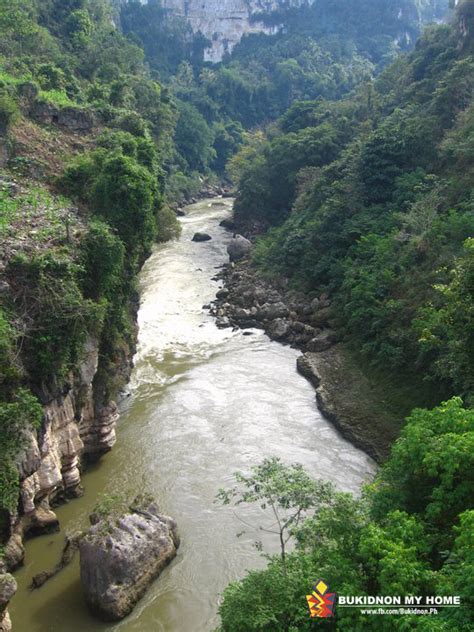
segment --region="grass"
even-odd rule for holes
[[[55,90],[39,90],[39,98],[47,102],[52,103],[61,107],[70,106],[74,106],[79,107],[79,104],[73,100],[69,98],[65,90],[53,89]],[[16,86],[26,82],[35,82],[34,78],[31,73],[18,76],[14,76],[2,69],[0,69],[0,86],[2,83],[7,85]]]
[[[62,196],[53,197],[48,191],[39,187],[33,187],[28,191],[12,197],[7,189],[0,189],[0,240],[20,241],[27,239],[39,245],[56,241],[63,241],[67,236],[68,228],[74,229],[75,220],[71,218],[69,210],[70,202]]]
[[[29,81],[33,81],[33,78],[31,74],[28,75],[14,76],[0,68],[0,84],[14,85],[18,85],[25,82]]]
[[[47,91],[41,90],[39,94],[40,99],[52,103],[61,107],[72,106],[79,107],[79,104],[69,98],[67,94],[64,90],[51,90]]]

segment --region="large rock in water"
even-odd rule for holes
[[[232,262],[237,261],[247,256],[250,252],[252,247],[252,243],[247,239],[240,235],[236,235],[227,248],[227,251]]]
[[[86,601],[92,612],[101,619],[107,621],[120,620],[129,614],[150,585],[160,574],[166,565],[176,556],[179,540],[176,523],[172,518],[160,515],[157,505],[153,502],[141,500],[135,502],[128,512],[121,515],[114,515],[98,520],[82,539],[79,546],[81,581]]]
[[[195,233],[192,239],[192,241],[197,242],[203,242],[208,241],[212,239],[212,237],[206,233],[198,232],[196,233]]]

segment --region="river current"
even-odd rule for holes
[[[372,459],[343,439],[317,409],[313,388],[296,372],[297,351],[269,340],[260,330],[247,337],[242,331],[219,330],[203,305],[212,301],[221,284],[211,279],[227,259],[226,247],[232,236],[218,224],[231,213],[232,201],[227,199],[204,200],[187,208],[180,240],[157,246],[140,274],[139,342],[128,397],[122,402],[117,444],[112,451],[84,474],[85,496],[57,509],[63,533],[43,536],[28,542],[26,566],[16,574],[20,589],[9,607],[16,632],[211,632],[218,624],[217,609],[221,592],[229,582],[242,577],[247,570],[266,565],[254,542],[263,539],[266,551],[276,551],[277,542],[257,528],[269,523],[264,513],[252,506],[224,507],[214,501],[219,488],[232,486],[234,471],[246,471],[267,456],[277,456],[287,463],[301,462],[312,476],[333,481],[340,490],[358,493],[360,486],[374,474]],[[100,493],[123,493],[130,496],[144,490],[151,492],[158,500],[161,510],[177,519],[182,541],[177,557],[153,585],[129,618],[117,624],[104,624],[92,619],[82,601],[77,560],[39,590],[30,593],[28,587],[34,574],[53,567],[59,559],[65,533],[71,533],[87,525],[87,519]],[[202,244],[190,241],[196,231],[208,232],[213,239]]]

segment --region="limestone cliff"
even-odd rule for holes
[[[28,447],[18,460],[21,497],[17,515],[12,516],[12,535],[6,547],[5,554],[7,564],[12,569],[22,563],[24,554],[22,540],[25,535],[56,529],[59,525],[55,514],[51,509],[51,503],[63,496],[78,496],[81,492],[81,463],[86,458],[96,458],[111,449],[115,442],[115,425],[118,418],[117,405],[112,401],[100,406],[95,402],[93,381],[98,367],[99,343],[93,338],[89,338],[85,344],[81,363],[77,371],[69,376],[70,389],[63,393],[51,395],[43,393],[44,420],[40,433],[31,434]]]
[[[230,52],[245,34],[262,32],[268,34],[276,33],[282,26],[269,26],[252,18],[258,14],[268,14],[283,7],[297,7],[306,4],[311,4],[314,0],[163,0],[163,7],[178,16],[186,18],[189,22],[194,32],[200,32],[211,41],[211,47],[205,51],[205,61],[214,62],[221,61],[225,53]]]
[[[244,35],[255,33],[275,34],[285,28],[284,11],[316,4],[322,0],[162,0],[162,6],[174,16],[187,19],[194,33],[200,32],[211,42],[211,46],[205,50],[204,57],[206,61],[215,63],[221,61],[225,53],[230,53]],[[443,15],[447,7],[447,0],[398,0],[387,8],[389,16],[399,23],[400,29],[394,38],[398,41],[404,41],[409,44],[412,38],[407,25],[412,25],[417,29],[423,21],[438,19]],[[325,8],[322,4],[320,13],[324,16]],[[273,14],[272,21],[263,19]],[[280,17],[276,17],[277,12]]]

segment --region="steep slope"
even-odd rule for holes
[[[142,51],[112,27],[109,3],[99,0],[43,3],[18,0],[10,3],[2,0],[0,7],[0,529],[0,543],[10,569],[23,562],[22,536],[58,527],[51,503],[81,493],[81,468],[87,459],[96,458],[114,446],[117,415],[115,400],[130,371],[135,339],[136,290],[135,277],[153,242],[176,234],[176,217],[164,204],[162,163],[171,152],[174,112],[160,85],[152,81],[143,62]]]
[[[270,274],[282,275],[314,296],[329,291],[333,300],[333,318],[353,345],[370,364],[419,384],[420,397],[425,389],[440,397],[457,393],[471,402],[474,394],[472,323],[472,240],[467,239],[474,234],[472,142],[473,98],[472,1],[460,3],[455,25],[432,28],[418,41],[414,51],[387,69],[375,83],[368,83],[350,99],[338,102],[319,101],[295,103],[279,121],[279,131],[273,130],[267,142],[255,142],[233,160],[240,187],[235,209],[240,224],[250,230],[272,228],[256,247],[255,261]]]

